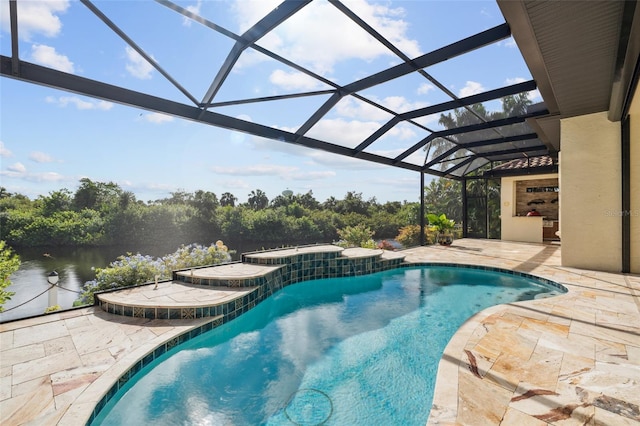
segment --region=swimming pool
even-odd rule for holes
[[[559,294],[561,290],[531,278],[478,269],[435,266],[401,268],[364,276],[306,281],[285,288],[235,320],[191,340],[160,357],[137,374],[101,411],[92,424],[113,425],[129,424],[276,425],[306,424],[350,425],[425,425],[429,414],[438,364],[447,342],[464,321],[475,313],[492,305]]]

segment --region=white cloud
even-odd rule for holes
[[[74,64],[69,60],[67,56],[58,53],[54,47],[38,44],[34,44],[31,48],[31,57],[32,61],[38,64],[50,67],[63,72],[74,73]]]
[[[152,73],[154,69],[152,65],[143,58],[139,53],[129,46],[126,46],[125,49],[128,62],[125,67],[128,72],[133,76],[140,79],[152,79]],[[155,59],[151,54],[151,58]]]
[[[402,96],[390,96],[383,99],[378,102],[384,106],[394,111],[401,113],[411,111],[422,108],[426,107],[428,104],[425,102],[420,101],[412,102]]]
[[[335,169],[339,169],[351,171],[356,170],[367,170],[388,168],[388,166],[356,158],[344,156],[323,151],[315,150],[309,150],[307,156],[312,160],[314,164],[326,166]]]
[[[309,159],[304,163],[310,167],[317,166],[330,167],[331,169],[358,170],[363,170],[378,169],[386,166],[375,163],[354,158],[331,153],[325,151],[306,148],[303,146],[270,139],[252,136],[250,140],[253,145],[252,149],[256,151],[264,151],[272,154],[275,152],[283,153],[289,156]]]
[[[18,15],[19,37],[23,40],[29,41],[33,35],[43,35],[47,37],[56,37],[60,32],[62,28],[62,24],[58,15],[64,13],[68,9],[70,2],[66,0],[54,1],[56,0],[50,0],[46,1],[17,1]],[[9,7],[9,1],[3,0],[0,4],[0,21],[3,31],[10,32]]]
[[[371,121],[360,121],[356,120],[348,121],[341,119],[323,119],[310,129],[307,136],[321,140],[353,148],[359,144],[378,129],[380,127],[379,123]]]
[[[359,119],[374,120],[382,122],[386,122],[392,118],[392,115],[379,108],[367,103],[358,100],[351,96],[342,98],[335,108],[335,112],[342,117]],[[380,104],[384,102],[379,102],[377,98],[369,96],[369,99]]]
[[[75,106],[79,110],[109,110],[113,107],[113,103],[107,101],[91,100],[82,99],[76,96],[61,96],[57,98],[50,96],[45,97],[45,102],[59,105],[61,107],[66,107],[70,105]]]
[[[391,52],[370,36],[328,2],[312,2],[259,41],[260,45],[321,74],[330,74],[337,63],[352,59],[371,61],[382,56],[392,56]],[[419,56],[421,52],[418,42],[407,37],[408,25],[402,18],[404,11],[400,8],[391,8],[383,4],[370,4],[364,0],[353,0],[348,3],[348,7],[368,22],[386,38],[396,45],[409,57]],[[245,0],[237,0],[234,6],[240,31],[244,32],[264,15],[279,5],[277,1],[249,2]],[[241,58],[240,65],[247,65],[259,58],[248,50]],[[327,31],[326,22],[331,22],[331,30]],[[350,43],[344,43],[347,38]]]
[[[330,170],[319,171],[303,170],[296,166],[269,165],[263,164],[262,165],[231,167],[212,167],[212,171],[220,175],[243,176],[263,176],[278,177],[285,180],[300,180],[309,181],[320,180],[335,177],[336,173]]]
[[[337,104],[335,110],[341,117],[354,118],[368,121],[373,120],[385,122],[391,119],[392,115],[383,110],[365,102],[360,101],[352,97],[345,97]],[[391,96],[380,99],[374,96],[366,96],[372,101],[389,109],[400,113],[415,110],[425,107],[429,104],[421,101],[413,102],[402,96]]]
[[[0,141],[0,157],[6,157],[4,158],[12,157],[13,155],[12,151],[11,151],[5,147],[4,142]]]
[[[397,140],[409,140],[415,138],[416,134],[414,130],[415,128],[413,125],[405,123],[400,123],[393,127],[390,131],[385,134],[385,137],[392,137]]]
[[[427,83],[424,83],[420,85],[417,90],[417,93],[423,95],[435,90],[435,86],[431,84]]]
[[[508,85],[512,85],[524,82],[527,80],[521,77],[516,77],[514,78],[508,78],[505,80],[505,84]]]
[[[174,117],[166,114],[154,112],[155,113],[144,114],[143,116],[144,120],[145,120],[152,123],[161,124],[166,122],[170,122],[174,120]]]
[[[235,180],[228,180],[221,182],[222,186],[233,189],[249,189],[250,185],[248,183],[241,179],[237,179]]]
[[[53,157],[43,152],[38,151],[34,151],[29,154],[29,159],[37,163],[49,163],[54,161]]]
[[[286,176],[298,170],[298,168],[294,166],[264,165],[255,165],[251,166],[229,167],[221,167],[215,166],[210,169],[218,174],[240,176]]]
[[[13,172],[20,173],[25,173],[27,169],[26,168],[22,163],[18,162],[12,165],[8,166],[8,170]]]
[[[198,0],[196,4],[197,5],[191,5],[184,8],[193,14],[200,15],[200,11],[202,3],[202,1]],[[193,21],[189,18],[185,16],[183,19],[183,25],[188,27],[191,26],[191,25]]]
[[[508,48],[517,48],[517,45],[513,37],[509,37],[509,38],[502,40],[498,42],[498,46],[504,46]]]
[[[298,181],[302,180],[305,181],[310,181],[321,180],[334,177],[336,176],[336,172],[329,170],[324,171],[302,171],[292,174],[291,179]]]
[[[288,72],[278,69],[273,71],[269,77],[269,81],[273,84],[282,88],[290,90],[311,90],[320,88],[325,86],[324,84],[313,78],[301,72]]]
[[[58,182],[66,180],[64,176],[60,174],[55,172],[33,173],[29,173],[25,170],[21,170],[19,164],[21,163],[17,163],[12,166],[15,170],[0,171],[0,175],[8,178],[12,178],[21,179],[26,181],[39,183],[44,182]]]
[[[458,92],[458,96],[461,97],[465,97],[480,93],[482,93],[485,89],[482,85],[482,84],[477,82],[471,81],[467,81],[465,86]]]
[[[488,11],[487,12],[486,8],[482,8],[480,12],[480,15],[487,18],[492,18],[493,15]]]

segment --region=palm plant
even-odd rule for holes
[[[451,245],[453,237],[451,232],[455,225],[455,221],[451,219],[448,219],[444,213],[439,215],[431,213],[427,214],[427,216],[431,229],[438,233],[438,242],[443,245]]]

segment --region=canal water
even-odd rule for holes
[[[138,253],[155,257],[162,257],[176,251],[179,247],[173,243],[148,246],[130,246],[90,247],[75,248],[71,247],[55,248],[29,248],[15,249],[21,260],[20,269],[10,276],[12,284],[5,290],[15,292],[14,296],[4,305],[4,312],[0,313],[0,322],[8,321],[42,314],[49,305],[49,300],[47,275],[55,270],[59,275],[57,298],[57,303],[63,309],[71,308],[74,302],[79,296],[85,283],[95,278],[95,269],[106,267],[120,256],[129,253]],[[239,250],[234,246],[229,245],[230,250],[235,250],[234,260],[240,253],[256,249],[250,246]]]

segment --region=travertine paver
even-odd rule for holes
[[[571,425],[623,425],[640,424],[640,315],[638,293],[634,290],[640,282],[639,276],[589,271],[560,267],[560,246],[459,239],[452,247],[419,248],[405,251],[408,261],[446,261],[487,265],[518,270],[553,280],[566,286],[570,292],[561,296],[492,307],[469,319],[450,342],[440,363],[432,412],[429,421],[431,425],[446,424]]]
[[[153,320],[110,315],[94,307],[57,313],[30,319],[0,324],[0,422],[3,426],[28,424],[37,425],[84,425],[95,405],[112,384],[140,358],[161,344],[184,332],[214,319],[208,318],[193,320]]]
[[[205,286],[175,282],[163,282],[158,284],[157,289],[152,285],[142,286],[111,293],[104,293],[100,295],[100,300],[115,304],[127,306],[143,306],[163,308],[174,307],[188,307],[209,306],[228,302],[245,295],[254,290],[254,287],[233,288]]]
[[[560,246],[463,239],[455,241],[451,247],[423,247],[402,251],[409,262],[448,262],[486,265],[523,271],[559,282],[571,289],[568,294],[552,298],[492,307],[469,319],[460,329],[447,347],[440,363],[433,409],[429,424],[580,425],[584,424],[623,425],[640,423],[640,316],[639,307],[640,277],[560,267]],[[149,351],[183,332],[212,320],[208,318],[193,320],[152,320],[110,315],[97,308],[85,308],[31,319],[0,324],[0,425],[83,425],[96,403],[122,373]],[[176,293],[164,293],[178,304],[185,301],[175,285]]]
[[[198,278],[233,279],[238,279],[242,278],[247,279],[262,276],[279,268],[282,266],[268,266],[240,263],[231,263],[233,264],[228,264],[178,272],[177,275],[184,276],[194,276]]]
[[[247,253],[246,256],[253,258],[262,258],[269,259],[281,257],[286,257],[309,253],[341,253],[344,249],[340,247],[333,245],[324,244],[324,245],[297,247],[278,250],[272,250],[268,251]]]

